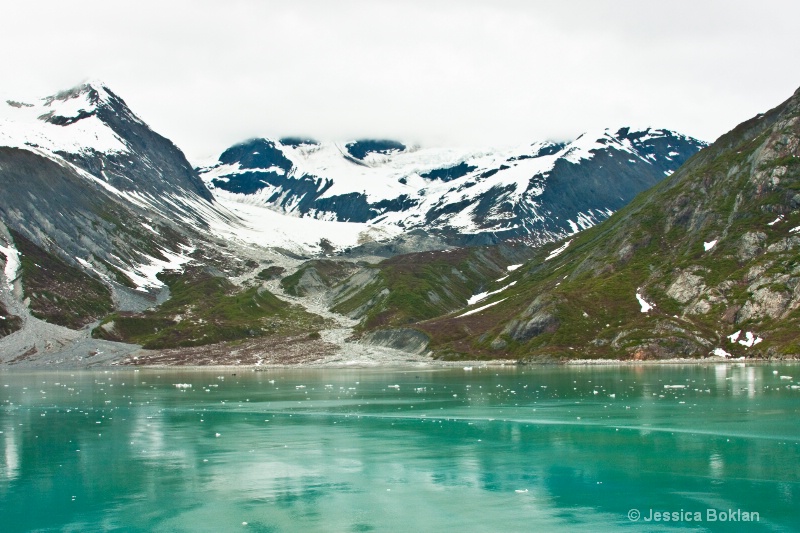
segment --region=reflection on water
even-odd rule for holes
[[[792,530],[800,498],[800,399],[795,366],[713,365],[707,366],[499,368],[464,370],[298,370],[240,371],[118,370],[106,372],[0,373],[0,419],[2,455],[0,486],[4,531],[52,530],[227,531],[243,528],[258,531],[363,531],[434,530],[505,531],[653,528],[654,524],[630,523],[628,509],[692,510],[735,509],[760,512],[759,530]]]

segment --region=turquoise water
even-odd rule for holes
[[[657,531],[680,527],[714,531],[797,531],[800,525],[800,387],[800,365],[739,365],[616,367],[572,367],[379,370],[365,369],[181,371],[177,370],[34,372],[0,371],[0,513],[3,531],[447,531]],[[646,521],[651,512],[701,514],[702,521]],[[729,510],[739,511],[739,522],[718,521]],[[758,522],[743,523],[741,513],[757,513]],[[642,513],[636,523],[627,517],[632,508]],[[717,522],[708,522],[710,509],[717,513]]]

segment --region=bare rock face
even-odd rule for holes
[[[385,329],[373,331],[365,335],[360,342],[366,344],[390,348],[414,354],[422,354],[426,352],[430,340],[427,335],[417,330],[409,328],[397,328],[393,329]]]
[[[740,247],[737,254],[739,259],[743,261],[748,261],[752,259],[763,252],[765,243],[767,238],[766,234],[762,232],[748,232],[743,235],[740,242]]]
[[[706,287],[702,277],[692,273],[684,271],[677,278],[667,289],[667,295],[679,302],[685,304],[698,297],[705,291]]]
[[[559,321],[554,313],[555,309],[555,302],[552,298],[544,296],[538,296],[531,304],[520,316],[519,318],[511,321],[503,330],[502,335],[507,335],[518,341],[522,341],[527,340],[547,332],[552,332],[558,329]]]
[[[796,247],[800,246],[800,236],[793,236],[788,238],[782,239],[768,246],[767,252],[772,253],[779,253],[786,252]]]
[[[751,297],[737,313],[736,324],[741,323],[751,319],[774,318],[779,318],[787,308],[790,302],[790,296],[784,292],[776,292],[767,287],[761,287],[754,292]]]

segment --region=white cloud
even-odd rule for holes
[[[668,127],[709,140],[788,97],[800,82],[794,22],[800,17],[800,3],[792,1],[617,2],[445,1],[374,2],[366,1],[219,1],[203,0],[115,2],[91,1],[67,2],[51,1],[6,3],[0,27],[0,45],[5,50],[3,92],[18,97],[46,95],[89,78],[102,78],[159,132],[164,133],[196,159],[218,153],[228,145],[251,136],[300,134],[330,139],[380,135],[425,143],[492,144],[574,136],[585,129],[629,124]]]

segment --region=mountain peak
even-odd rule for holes
[[[89,80],[73,87],[44,98],[44,105],[50,107],[57,106],[68,102],[79,103],[87,107],[94,109],[103,103],[107,103],[111,101],[113,94],[101,80]]]

